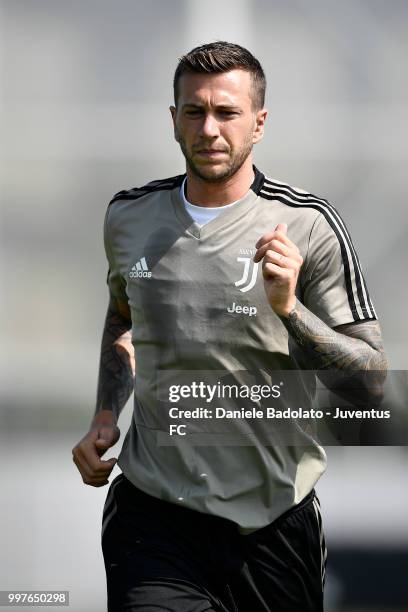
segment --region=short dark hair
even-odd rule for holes
[[[249,72],[251,76],[253,93],[252,98],[252,106],[257,110],[263,108],[265,99],[266,81],[265,74],[259,61],[246,49],[239,45],[223,41],[218,41],[196,47],[180,58],[174,76],[173,84],[175,105],[177,105],[178,93],[178,84],[182,75],[186,73],[224,73],[236,69],[241,69]]]

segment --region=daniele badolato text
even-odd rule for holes
[[[277,409],[270,407],[263,409],[253,407],[251,408],[243,408],[232,410],[219,407],[212,409],[199,407],[187,410],[174,406],[169,409],[169,417],[172,419],[262,419],[322,419],[328,417],[335,419],[390,419],[390,411],[374,409],[366,410],[358,410],[339,408],[335,408],[334,412],[315,409],[305,409],[301,408],[295,409],[288,408],[284,409]]]

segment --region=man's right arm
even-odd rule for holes
[[[90,485],[99,487],[108,483],[108,478],[117,460],[112,458],[105,462],[99,458],[118,441],[120,434],[117,422],[120,413],[132,393],[135,374],[135,364],[133,347],[131,341],[131,318],[128,304],[111,296],[105,321],[102,341],[96,407],[94,417],[89,431],[73,449],[73,460],[77,466],[85,483]]]
[[[111,412],[116,423],[119,415],[133,391],[135,372],[135,364],[133,347],[131,341],[131,318],[128,304],[111,296],[106,317],[102,340],[95,418],[99,417],[105,411]]]

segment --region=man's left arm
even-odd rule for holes
[[[331,328],[298,301],[297,299],[295,305],[288,315],[280,317],[289,333],[299,347],[306,351],[314,369],[320,370],[337,369],[346,371],[387,370],[387,361],[384,351],[379,323],[375,320],[346,324]]]
[[[310,365],[309,369],[314,369],[322,382],[331,390],[356,406],[365,407],[378,405],[383,397],[383,386],[386,376],[388,365],[382,342],[380,327],[377,321],[366,321],[358,323],[344,324],[332,329],[298,301],[287,317],[280,317],[291,337],[304,353],[307,360]]]
[[[279,224],[273,232],[262,237],[257,244],[257,252],[254,258],[255,262],[262,260],[262,267],[266,294],[271,307],[280,318],[297,347],[301,350],[311,369],[317,370],[319,376],[328,387],[346,396],[351,376],[357,377],[365,392],[363,402],[378,402],[381,398],[381,388],[385,378],[388,365],[383,346],[378,321],[374,320],[343,324],[333,328],[329,326],[299,301],[295,294],[299,273],[303,260],[298,248],[287,236],[286,224]],[[363,373],[374,373],[368,376]]]

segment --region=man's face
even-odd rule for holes
[[[239,68],[222,74],[205,74],[185,73],[179,80],[177,107],[170,107],[174,125],[175,137],[179,143],[190,171],[205,181],[218,182],[235,174],[250,154],[254,143],[262,138],[264,121],[266,117],[266,110],[256,111],[252,108],[252,90],[250,73]]]

